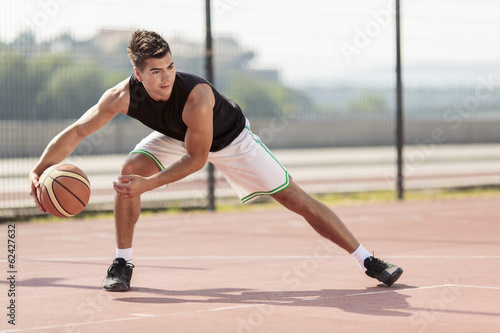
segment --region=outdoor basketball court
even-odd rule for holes
[[[122,294],[102,291],[100,284],[114,256],[114,228],[112,219],[65,220],[47,223],[16,223],[15,326],[8,324],[9,288],[6,237],[2,235],[2,265],[6,277],[1,282],[4,315],[0,325],[0,332],[320,332],[498,332],[500,328],[500,227],[498,216],[499,196],[487,198],[459,199],[439,201],[352,205],[335,207],[337,213],[369,251],[375,251],[375,255],[403,267],[406,272],[393,287],[387,288],[364,275],[347,253],[319,237],[300,217],[282,209],[260,210],[224,213],[191,213],[142,216],[137,226],[134,247],[134,273],[131,290]],[[3,224],[3,235],[7,235],[8,224]]]

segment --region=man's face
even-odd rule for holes
[[[144,60],[144,69],[142,72],[137,68],[133,68],[140,82],[142,82],[149,96],[156,101],[164,101],[168,100],[171,94],[176,75],[176,71],[174,65],[171,54],[169,52],[164,58],[151,58]]]

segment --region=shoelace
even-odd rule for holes
[[[383,271],[389,267],[387,263],[384,261],[380,259],[373,257],[371,259],[371,266],[372,270],[378,273]]]
[[[121,266],[117,263],[113,262],[113,263],[108,269],[108,275],[113,276],[115,276],[115,273],[121,273],[121,272],[125,267],[134,268],[135,266],[135,265],[131,263],[127,263],[123,266]]]

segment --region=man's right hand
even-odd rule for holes
[[[39,190],[40,186],[39,180],[39,176],[36,172],[32,171],[31,171],[29,175],[30,187],[30,195],[33,199],[36,205],[39,210],[45,213],[46,211],[43,206],[39,201],[37,195],[37,191]]]

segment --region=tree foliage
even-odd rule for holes
[[[272,81],[271,82],[257,78],[250,74],[244,74],[236,72],[231,72],[226,75],[225,81],[228,83],[227,94],[231,99],[235,100],[247,116],[266,118],[275,116],[277,113],[286,116],[296,116],[301,112],[306,112],[312,108],[311,104],[305,96],[284,86],[278,82]]]
[[[50,41],[37,44],[34,35],[26,31],[10,44],[2,44],[0,48],[0,120],[28,120],[75,119],[96,103],[105,90],[128,77],[133,71],[127,57],[125,42],[116,43],[115,47],[100,49],[97,43],[90,41],[76,41],[69,34],[64,34]],[[248,69],[255,55],[252,51],[241,50],[237,42],[226,38],[219,41],[225,50],[216,58],[217,86],[229,98],[235,100],[247,115],[262,117],[271,117],[278,112],[282,114],[293,115],[312,107],[305,96],[286,87],[277,80],[277,71],[252,71]],[[204,68],[204,59],[198,55],[181,55],[175,59],[177,70],[194,73],[203,76],[199,71]],[[201,45],[189,45],[194,49],[203,49]]]
[[[356,113],[377,113],[381,111],[386,109],[386,104],[384,99],[376,93],[367,93],[351,101],[349,107],[349,111]]]
[[[85,62],[80,64],[73,64],[70,66],[57,68],[37,95],[37,100],[41,105],[39,117],[42,119],[67,118],[75,118],[79,116],[98,101],[104,90],[104,84],[98,64],[91,62]]]

